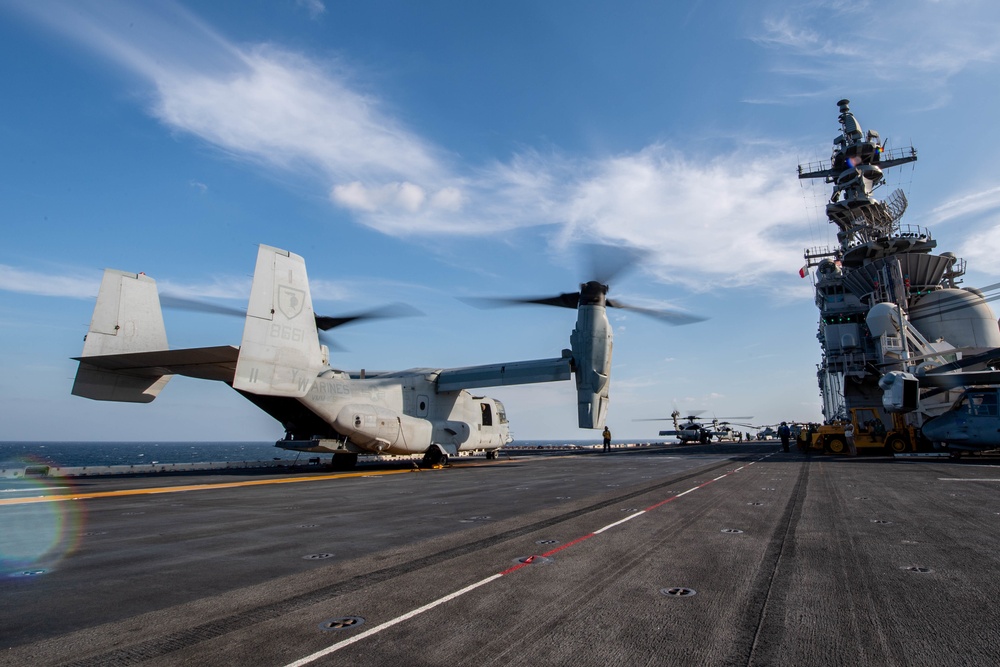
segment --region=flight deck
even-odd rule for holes
[[[47,481],[57,487],[5,492],[0,502],[4,525],[45,531],[48,521],[70,526],[75,538],[43,566],[5,572],[0,581],[0,664],[9,665],[526,665],[990,665],[1000,663],[1000,634],[996,622],[1000,467],[987,458],[958,462],[921,458],[807,456],[766,442],[502,457],[499,461],[467,460],[437,471],[383,465],[338,473],[235,472]]]

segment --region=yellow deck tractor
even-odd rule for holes
[[[919,430],[905,423],[904,415],[892,412],[892,428],[887,431],[877,411],[873,408],[851,408],[850,413],[850,422],[842,421],[817,426],[803,427],[799,435],[799,446],[815,451],[843,454],[849,453],[847,429],[848,424],[853,428],[853,439],[858,453],[889,453],[893,454],[917,451],[919,441]]]

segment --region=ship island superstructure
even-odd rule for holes
[[[896,190],[880,201],[874,194],[885,184],[884,170],[917,161],[917,151],[911,146],[888,150],[875,130],[864,131],[845,99],[838,102],[840,134],[835,137],[830,161],[798,166],[799,179],[823,179],[833,187],[826,209],[827,218],[837,229],[838,246],[809,248],[804,253],[807,267],[815,267],[815,302],[820,312],[817,336],[823,352],[817,373],[826,423],[847,421],[852,410],[866,408],[891,429],[892,412],[901,413],[910,426],[919,429],[923,421],[948,409],[958,391],[926,386],[914,380],[930,370],[958,369],[969,371],[987,368],[990,351],[1000,346],[1000,328],[980,291],[960,286],[967,264],[950,252],[936,253],[937,243],[926,228],[901,223],[908,201],[902,190]],[[894,390],[893,381],[904,376],[910,379],[906,402],[882,400]]]

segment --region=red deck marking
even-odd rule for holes
[[[350,638],[333,644],[327,648],[289,664],[285,667],[302,667],[322,657],[395,625],[482,586],[519,570],[531,564],[538,555],[531,555],[523,562],[452,593]],[[728,473],[659,502],[640,512],[627,518],[607,525],[597,531],[583,535],[565,544],[559,546],[541,555],[541,557],[547,557],[587,540],[604,531],[617,526],[650,510],[659,507],[724,478],[731,473]]]

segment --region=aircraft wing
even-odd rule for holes
[[[82,364],[104,371],[111,371],[137,377],[157,377],[167,375],[180,375],[202,379],[215,380],[232,383],[239,354],[239,348],[234,346],[217,346],[213,347],[167,350],[88,356],[73,358]]]
[[[437,384],[438,391],[454,391],[462,389],[547,382],[569,380],[572,375],[572,359],[568,357],[485,365],[439,370]]]

